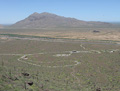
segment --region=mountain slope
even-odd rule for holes
[[[111,24],[103,22],[88,22],[80,20],[78,20],[74,18],[67,18],[62,16],[54,15],[56,14],[47,13],[45,12],[40,14],[35,12],[36,13],[34,13],[26,18],[26,19],[20,21],[12,25],[12,27],[25,28],[48,28],[63,27],[84,27],[99,26],[110,26]]]
[[[3,28],[2,24],[1,26],[0,24],[0,28]]]

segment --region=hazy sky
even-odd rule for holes
[[[7,24],[14,23],[25,18],[31,14],[35,12],[41,13],[42,12],[48,12],[57,14],[62,16],[69,17],[73,17],[81,20],[92,21],[116,21],[116,22],[120,21],[120,0],[0,0],[0,24]]]

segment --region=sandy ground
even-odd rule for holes
[[[13,34],[28,35],[39,36],[43,37],[47,37],[60,38],[65,38],[78,39],[82,39],[97,40],[115,40],[120,41],[120,28],[82,28],[78,29],[32,29],[34,30],[30,29],[25,29],[27,30],[23,29],[19,30],[19,29],[12,30],[11,28],[11,30],[7,29],[9,30],[5,30],[1,31],[0,29],[0,33],[8,33]],[[92,31],[94,30],[101,31],[97,33],[96,33]]]
[[[88,39],[93,40],[91,39],[96,40],[115,40],[120,41],[120,32],[102,32],[98,33],[88,32],[44,32],[40,33],[36,33],[38,34],[34,33],[23,33],[25,34],[21,33],[19,34],[24,35],[32,35],[39,36],[48,37],[63,38],[79,39]]]

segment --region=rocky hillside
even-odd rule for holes
[[[90,22],[84,21],[73,18],[69,18],[61,16],[60,16],[53,14],[45,12],[44,13],[40,13],[40,14],[35,12],[35,13],[32,14],[23,20],[20,21],[12,25],[12,27],[19,28],[57,28],[72,27],[79,27],[77,28],[82,27],[86,27],[101,26],[111,26],[111,25],[110,23],[100,22],[94,22],[96,21],[92,22],[94,21]]]

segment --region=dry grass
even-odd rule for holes
[[[0,30],[0,33],[9,33],[14,34],[27,35],[31,35],[45,37],[50,37],[59,38],[63,38],[78,39],[88,39],[93,40],[91,39],[96,40],[115,40],[119,41],[120,39],[120,28],[77,28],[73,29],[75,28],[71,29],[73,28],[68,29],[70,28],[63,29],[57,28],[59,29],[15,29],[11,30],[13,29],[9,30],[10,29],[3,31],[5,30]],[[98,33],[94,33],[93,30],[101,31]]]

